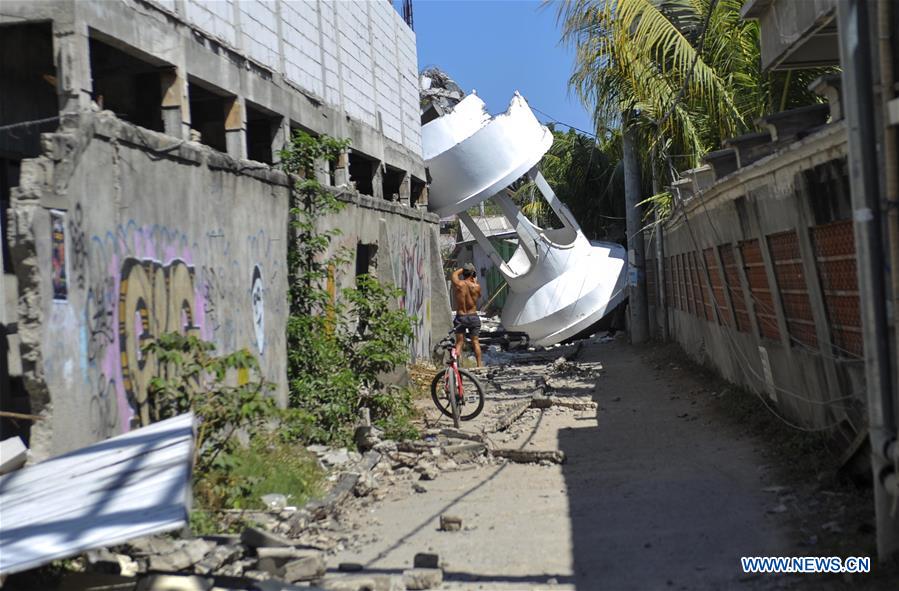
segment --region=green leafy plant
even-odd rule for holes
[[[350,258],[345,250],[333,247],[332,240],[340,234],[338,229],[324,229],[324,218],[340,212],[344,205],[334,192],[322,186],[317,179],[327,165],[340,157],[349,142],[324,136],[314,137],[299,131],[281,154],[282,168],[297,176],[291,213],[292,238],[289,249],[290,315],[286,328],[288,348],[288,377],[291,408],[302,416],[293,426],[296,435],[309,441],[330,442],[348,442],[360,407],[367,404],[369,395],[382,389],[380,376],[408,360],[408,347],[412,334],[412,319],[395,305],[403,292],[368,275],[357,276],[355,286],[338,291],[336,287]],[[373,411],[373,419],[384,417]]]
[[[237,429],[254,430],[276,413],[274,401],[266,395],[271,386],[260,376],[258,363],[254,356],[245,349],[221,356],[213,355],[214,345],[195,336],[176,333],[165,333],[144,346],[145,354],[155,355],[159,363],[160,373],[149,380],[148,401],[153,419],[160,420],[190,411],[194,412],[199,424],[196,442],[195,460],[196,470],[201,474],[207,472],[222,455],[232,452],[238,441],[234,436]]]

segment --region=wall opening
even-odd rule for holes
[[[93,86],[92,98],[103,109],[112,111],[121,119],[142,127],[156,131],[164,131],[162,115],[162,94],[160,69],[171,66],[142,54],[135,49],[117,43],[115,46],[99,38],[92,32],[89,42],[90,64]]]
[[[812,209],[816,224],[824,224],[842,220],[850,219],[852,210],[846,158],[839,158],[824,163],[802,172],[806,187],[806,191]]]
[[[190,77],[189,82],[191,129],[199,134],[199,141],[204,144],[222,152],[227,152],[227,146],[225,124],[226,114],[234,97],[205,84],[201,81]]]
[[[400,200],[402,185],[406,172],[388,165],[382,179],[383,197],[388,200],[392,201],[396,201]]]
[[[355,267],[355,276],[366,275],[375,276],[377,264],[376,257],[378,245],[358,242],[356,248]]]
[[[0,94],[0,125],[7,128],[0,130],[0,158],[11,160],[34,157],[40,154],[40,133],[57,129],[57,120],[39,122],[58,116],[59,106],[56,88],[57,79],[53,56],[52,28],[50,22],[0,26],[0,78],[3,82]],[[14,127],[5,127],[20,123]]]
[[[275,140],[281,124],[282,117],[268,110],[246,103],[246,129],[247,155],[249,159],[268,164],[274,164],[274,150],[280,150],[283,146],[275,146]]]
[[[350,180],[355,183],[356,189],[359,193],[371,196],[374,196],[373,183],[374,177],[377,170],[378,161],[354,150],[349,152],[349,170]]]
[[[425,182],[411,175],[411,184],[410,205],[414,207],[421,202],[426,186]]]

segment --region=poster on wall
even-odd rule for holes
[[[50,209],[51,238],[52,289],[54,301],[67,301],[67,296],[66,249],[65,240],[65,212],[61,210]]]

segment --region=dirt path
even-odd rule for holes
[[[564,465],[513,464],[464,466],[458,470],[444,470],[436,480],[422,483],[428,492],[416,493],[396,487],[383,502],[373,505],[355,519],[368,542],[359,550],[339,553],[335,561],[360,562],[370,571],[397,572],[410,567],[416,552],[438,552],[449,585],[456,588],[661,589],[778,588],[789,580],[745,577],[740,570],[740,555],[797,555],[788,540],[786,516],[769,512],[778,499],[763,489],[770,485],[766,467],[750,441],[712,417],[708,404],[688,395],[705,384],[674,365],[654,366],[647,354],[620,342],[591,344],[581,350],[577,362],[602,362],[603,371],[581,379],[580,394],[592,392],[598,411],[528,410],[501,446],[528,449],[560,449],[568,456]],[[438,532],[439,515],[446,513],[462,517],[463,531]]]

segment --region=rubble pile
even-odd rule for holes
[[[431,67],[424,70],[420,76],[419,93],[423,113],[433,109],[433,119],[450,112],[466,95],[459,85],[443,71],[435,67]]]

